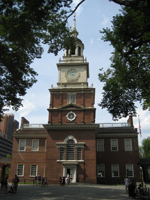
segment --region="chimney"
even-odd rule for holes
[[[21,127],[19,128],[23,128],[24,123],[25,124],[29,124],[29,122],[26,118],[22,117],[21,118]]]
[[[128,126],[134,127],[133,126],[133,120],[132,115],[130,115],[128,121],[127,119]]]

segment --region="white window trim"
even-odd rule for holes
[[[68,104],[73,102],[69,102],[69,98],[68,95],[75,95],[75,102],[72,104],[76,104],[76,93],[67,93],[67,102]]]
[[[32,142],[32,151],[37,152],[35,151],[39,151],[39,139],[33,139]],[[38,141],[38,149],[36,150],[33,149],[33,143],[34,141]]]
[[[132,139],[124,139],[125,151],[133,151],[132,150]],[[129,140],[130,142],[130,150],[127,149],[126,146],[126,141]]]
[[[105,164],[97,164],[97,177],[102,178],[106,177],[105,176]],[[100,177],[102,176],[99,176],[98,172],[99,174],[98,166],[101,166],[99,165],[103,166],[104,172],[104,176]]]
[[[129,177],[134,177],[134,165],[132,164],[126,164],[126,176]],[[132,172],[133,176],[129,176],[127,173],[127,165],[131,165],[132,167]]]
[[[18,151],[26,151],[26,139],[19,139],[19,146]],[[24,150],[20,150],[20,145],[21,141],[25,141]]]
[[[118,139],[111,139],[111,151],[118,151]],[[112,141],[115,140],[116,140],[117,144],[116,148],[117,146],[117,150],[112,150]]]
[[[36,177],[34,175],[31,175],[31,170],[33,165],[36,165],[37,167],[36,171],[36,175],[37,177],[38,171],[38,165],[36,164],[31,164],[30,167],[30,177]]]
[[[23,177],[24,175],[24,164],[17,164],[17,172],[16,173],[18,177]],[[18,166],[21,165],[23,166],[23,169],[22,172],[23,170],[22,175],[18,175]]]
[[[119,165],[117,164],[112,164],[111,166],[111,170],[112,176],[113,178],[117,178],[120,177]],[[113,167],[114,165],[118,166],[118,176],[113,176]]]
[[[97,139],[97,151],[104,151],[104,139]],[[103,144],[102,145],[102,149],[99,148],[99,144],[100,140]]]
[[[59,160],[65,160],[63,159],[61,159],[61,149],[63,149],[63,157],[64,159],[64,148],[62,147],[60,147],[59,155],[60,153],[59,158]]]

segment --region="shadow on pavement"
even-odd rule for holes
[[[17,193],[15,194],[7,193],[9,194],[0,194],[0,200],[14,200],[12,199],[19,200],[50,200],[48,199],[59,200],[65,199],[78,200],[83,199],[88,200],[92,199],[93,200],[97,200],[99,199],[104,200],[108,199],[115,200],[117,199],[122,200],[131,199],[133,198],[129,197],[125,190],[124,186],[120,187],[110,186],[102,186],[98,185],[94,186],[90,185],[89,186],[85,185],[72,185],[66,186],[52,185],[44,187],[31,185],[20,185],[19,184]]]

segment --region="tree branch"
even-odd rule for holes
[[[113,1],[113,2],[118,4],[121,5],[127,6],[130,5],[130,1],[128,0],[123,0],[125,1],[121,0],[110,0],[108,1]]]
[[[73,12],[74,14],[77,9],[85,0],[83,0],[79,3],[78,3],[74,10],[72,11],[70,15],[67,16],[66,21],[66,23],[68,19],[72,14],[73,16]]]

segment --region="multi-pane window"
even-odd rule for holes
[[[112,165],[112,177],[119,177],[119,165]]]
[[[68,96],[68,103],[76,103],[76,94],[72,93],[69,93]]]
[[[129,177],[134,177],[134,173],[133,166],[132,164],[127,164],[126,167],[126,176]]]
[[[45,150],[46,152],[47,143],[47,139],[45,139]]]
[[[77,160],[81,160],[82,158],[82,151],[81,147],[78,147],[77,150]]]
[[[104,151],[104,140],[102,139],[98,139],[97,142],[97,151]]]
[[[64,148],[62,146],[60,149],[60,160],[64,160]]]
[[[67,160],[74,160],[75,154],[74,140],[73,139],[69,139],[67,142]]]
[[[97,167],[97,176],[100,177],[105,177],[105,165],[103,164],[98,164]]]
[[[111,139],[111,151],[118,151],[118,139]]]
[[[19,177],[24,176],[24,165],[22,164],[18,165],[17,166],[17,174],[16,172],[17,176],[21,176]]]
[[[125,151],[132,151],[132,139],[125,139]]]
[[[37,176],[37,165],[31,165],[31,167],[30,176],[33,177]]]
[[[19,151],[25,151],[26,147],[26,140],[25,139],[21,139],[20,141],[19,139]]]
[[[35,139],[36,140],[32,140],[32,151],[39,151],[39,140]]]

